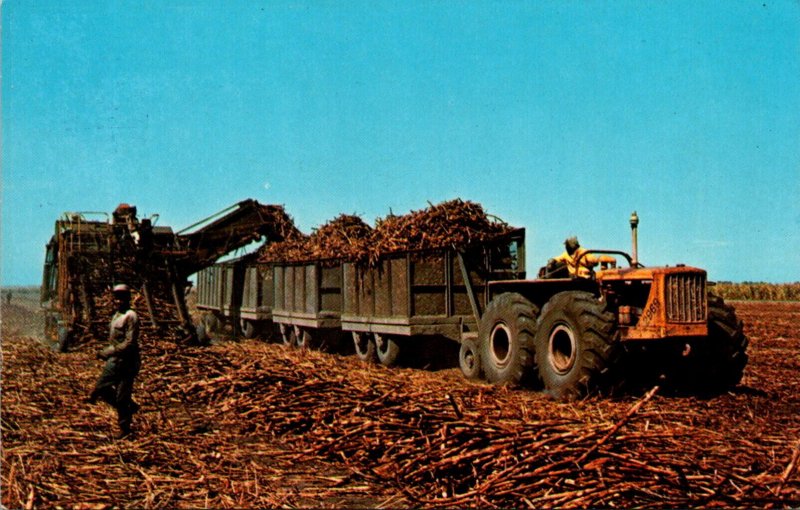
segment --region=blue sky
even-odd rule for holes
[[[562,250],[564,237],[577,234],[585,247],[630,248],[628,218],[633,209],[640,215],[640,259],[647,265],[684,263],[707,268],[712,280],[800,281],[800,1],[666,1],[662,2],[478,1],[59,2],[10,0],[2,3],[2,194],[0,282],[4,285],[39,284],[44,250],[55,220],[63,211],[110,211],[120,202],[134,203],[142,214],[160,213],[160,223],[182,228],[245,197],[284,205],[304,232],[344,212],[360,214],[366,221],[457,197],[481,203],[490,212],[527,229],[528,265],[533,270]]]

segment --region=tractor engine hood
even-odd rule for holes
[[[624,327],[626,321],[620,319],[622,340],[642,340],[672,337],[706,336],[707,332],[707,318],[706,271],[698,268],[680,265],[673,267],[642,267],[604,270],[597,274],[597,280],[612,289],[619,291],[626,287],[637,283],[649,285],[648,299],[642,308],[621,307],[620,312],[621,317],[631,314],[637,318],[630,327]]]
[[[706,270],[680,264],[676,266],[646,267],[639,267],[619,268],[605,269],[597,272],[597,281],[609,281],[638,280],[642,281],[647,280],[651,280],[659,276],[691,274],[706,276]]]

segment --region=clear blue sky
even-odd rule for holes
[[[628,216],[635,209],[641,217],[640,258],[647,265],[684,263],[707,268],[712,280],[800,281],[800,3],[796,1],[449,1],[79,2],[6,0],[2,7],[2,285],[39,284],[44,248],[57,217],[66,210],[110,211],[121,201],[137,205],[141,214],[161,213],[160,223],[182,228],[245,197],[285,205],[304,232],[342,213],[358,213],[369,222],[392,211],[402,213],[457,196],[479,202],[490,212],[528,230],[528,267],[534,269],[562,250],[564,237],[577,234],[585,247],[629,248]]]

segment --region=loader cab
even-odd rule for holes
[[[57,283],[58,273],[56,261],[57,261],[57,243],[54,237],[50,241],[46,246],[46,250],[41,289],[40,290],[40,304],[43,306],[55,297],[57,292]]]
[[[57,239],[54,235],[46,246],[45,260],[43,268],[42,284],[40,290],[40,304],[44,317],[44,327],[45,337],[62,345],[62,340],[66,340],[68,329],[63,321],[60,311],[59,292],[58,247]]]

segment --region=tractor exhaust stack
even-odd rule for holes
[[[632,237],[632,265],[635,266],[638,264],[638,227],[639,219],[635,210],[630,217],[630,221]]]

